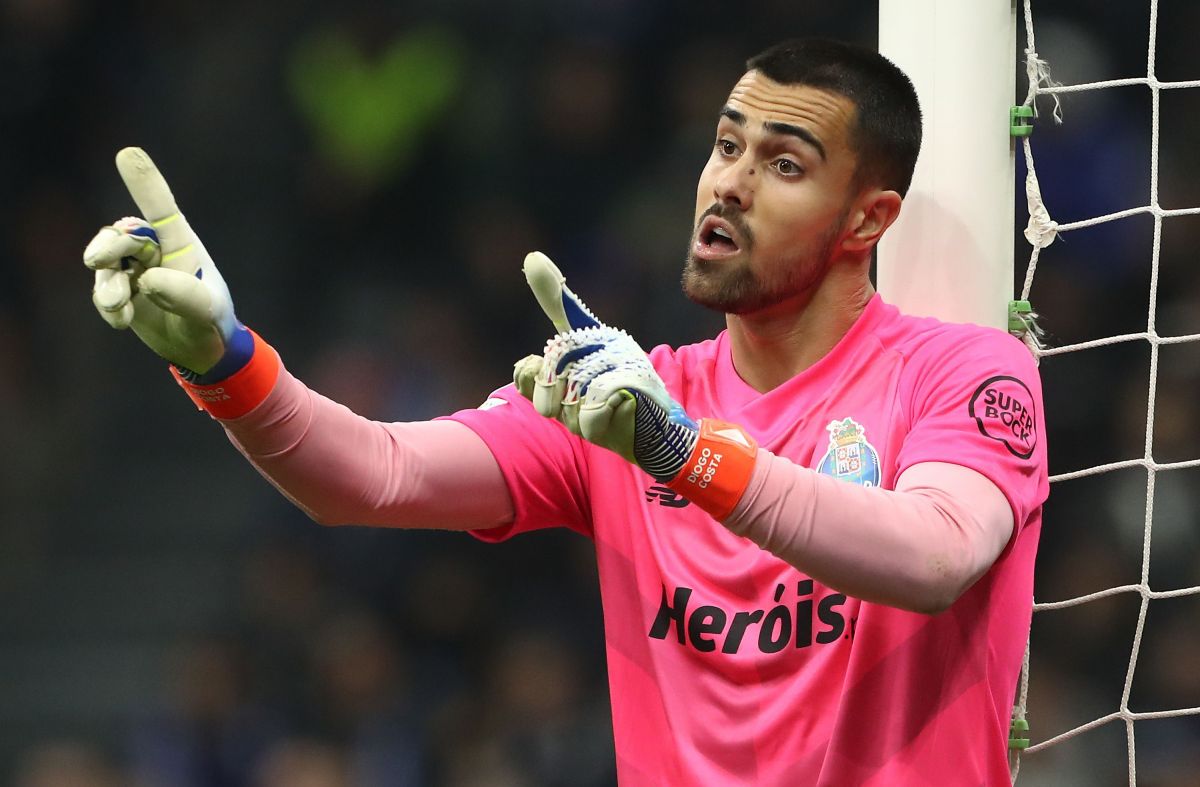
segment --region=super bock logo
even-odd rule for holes
[[[1023,381],[1011,376],[1001,375],[988,378],[979,385],[972,396],[968,406],[968,414],[974,419],[981,434],[1003,444],[1010,453],[1021,459],[1029,459],[1035,450],[1037,439],[1037,417],[1033,395]]]
[[[833,421],[827,427],[830,437],[829,448],[816,469],[820,473],[867,487],[877,487],[880,482],[880,464],[877,451],[865,438],[866,429],[849,417]]]

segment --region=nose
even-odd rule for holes
[[[752,202],[756,178],[754,165],[745,160],[749,157],[743,156],[721,170],[714,182],[714,196],[719,203],[735,205],[743,211],[748,210]]]

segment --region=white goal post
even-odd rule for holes
[[[899,218],[879,245],[877,278],[880,295],[906,313],[1008,329],[1008,303],[1013,297],[1014,221],[1014,147],[1008,113],[1016,98],[1016,10],[1012,0],[879,0],[879,50],[909,75],[917,90],[924,117],[924,138],[912,185]]]

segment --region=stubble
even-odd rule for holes
[[[749,260],[754,248],[753,237],[738,216],[719,206],[714,206],[700,216],[719,215],[741,230],[745,242],[737,259],[718,261],[697,259],[693,248],[689,246],[682,275],[682,286],[685,296],[699,305],[728,314],[747,314],[771,307],[800,294],[821,280],[831,260],[840,230],[848,214],[848,205],[829,226],[812,253],[801,252],[781,258],[760,261],[759,265],[752,267]]]

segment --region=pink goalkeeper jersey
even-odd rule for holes
[[[453,415],[484,439],[500,465],[513,499],[514,523],[475,534],[489,542],[548,526],[566,526],[595,539],[602,594],[618,773],[622,785],[939,785],[1008,784],[1007,742],[1012,700],[1031,616],[1033,566],[1047,484],[1040,383],[1032,357],[1020,342],[999,331],[905,316],[876,296],[849,332],[823,360],[776,389],[762,395],[743,382],[733,368],[727,335],[678,350],[659,346],[649,355],[671,394],[693,418],[716,417],[743,425],[765,448],[802,466],[854,483],[889,488],[907,467],[922,462],[952,462],[982,473],[1004,492],[1014,512],[1014,534],[994,566],[945,613],[929,616],[858,600],[822,585],[717,522],[616,455],[586,443],[537,413],[511,386],[496,392],[486,407]]]

